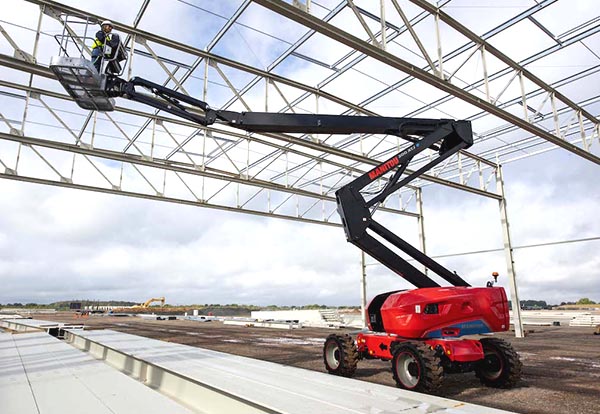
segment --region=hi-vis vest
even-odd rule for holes
[[[92,50],[99,47],[100,48],[102,48],[104,46],[104,42],[102,42],[97,38],[96,38],[93,43],[93,44],[91,48]],[[106,41],[110,42],[111,38],[111,34],[110,33],[105,35],[105,41]]]

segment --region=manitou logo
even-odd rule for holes
[[[416,143],[405,150],[392,159],[388,160],[383,164],[377,167],[368,173],[370,179],[373,180],[379,177],[398,165],[400,164],[400,159],[412,152],[420,146],[420,143]]]
[[[395,157],[395,158],[389,160],[383,164],[377,167],[373,170],[368,173],[371,180],[373,180],[379,177],[390,170],[399,164],[399,157]]]

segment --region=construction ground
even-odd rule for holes
[[[527,414],[558,413],[597,414],[600,409],[600,335],[593,335],[594,328],[563,326],[526,326],[526,338],[516,338],[509,332],[497,334],[511,342],[519,353],[523,364],[523,378],[519,386],[509,390],[482,387],[472,373],[447,376],[440,395],[452,399]],[[132,316],[124,317],[93,315],[85,319],[76,319],[73,313],[61,312],[53,314],[30,315],[34,318],[66,323],[84,323],[86,329],[109,329],[151,338],[234,354],[317,371],[325,372],[322,357],[322,348],[325,338],[332,333],[352,333],[350,329],[303,328],[283,331],[278,329],[226,325],[219,321],[201,322],[186,320],[150,320]],[[375,361],[360,361],[355,379],[394,386],[389,362]]]

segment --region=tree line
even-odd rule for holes
[[[0,303],[0,307],[12,308],[41,309],[69,310],[72,303],[80,303],[82,307],[91,306],[101,306],[124,307],[128,307],[139,304],[139,302],[107,300],[109,301],[86,300],[72,300],[70,301],[60,301],[47,304],[33,303],[25,303],[17,302],[4,304]],[[336,308],[341,309],[360,309],[360,306],[351,305],[345,306],[330,306],[322,304],[294,305],[266,305],[268,306],[238,304],[234,303],[230,304],[206,304],[201,304],[181,305],[180,307],[199,309],[212,308],[241,308],[249,310],[290,310],[297,309],[301,310],[326,309]],[[179,306],[166,304],[164,307],[177,307]]]

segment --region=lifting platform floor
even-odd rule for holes
[[[5,414],[63,414],[67,413],[112,414],[152,413],[157,414],[191,414],[195,412],[188,409],[107,365],[103,362],[42,331],[42,332],[12,334],[0,332],[0,413]]]

